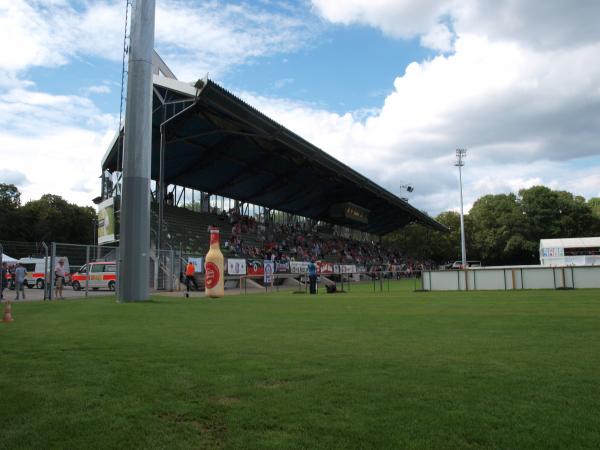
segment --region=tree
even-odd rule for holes
[[[97,215],[92,207],[83,207],[69,203],[60,196],[45,194],[39,200],[31,201],[20,208],[22,222],[28,226],[23,229],[23,240],[30,241],[62,242],[86,244],[91,243],[94,231],[92,226]]]
[[[600,197],[595,197],[588,200],[587,203],[592,212],[593,222],[591,231],[591,235],[596,236],[600,236]]]
[[[519,207],[516,195],[512,194],[487,195],[482,197],[475,202],[469,213],[470,218],[473,225],[471,237],[474,249],[479,256],[487,265],[496,264],[507,264],[525,260],[530,253],[530,248],[528,244],[525,249],[515,245],[516,242],[526,243],[523,233],[523,216]]]
[[[6,240],[16,240],[19,232],[18,221],[18,209],[20,205],[20,193],[16,185],[0,183],[0,238]]]
[[[520,202],[523,213],[526,217],[527,239],[538,241],[544,238],[564,238],[589,236],[594,225],[594,218],[591,207],[586,203],[584,198],[565,191],[553,191],[543,186],[536,186],[519,192],[521,198]]]
[[[596,218],[600,219],[600,197],[593,197],[595,198],[590,198],[587,202],[588,206],[592,209],[592,213]]]
[[[485,265],[502,264],[536,264],[539,260],[539,240],[546,238],[561,238],[595,236],[600,235],[600,199],[590,199],[587,203],[584,198],[565,191],[554,191],[542,185],[520,190],[518,195],[512,194],[485,195],[477,200],[465,218],[467,254],[469,260],[481,260]],[[442,263],[460,260],[460,215],[450,210],[439,215],[435,218],[450,229],[449,233],[437,232],[416,224],[410,225],[389,235],[386,239],[400,246],[407,254],[423,260],[431,260]]]
[[[436,220],[447,227],[450,232],[435,232],[434,238],[430,243],[432,250],[432,259],[440,264],[453,262],[462,259],[461,242],[460,213],[453,211],[447,211],[436,216]],[[469,259],[473,259],[477,255],[472,255],[473,248],[471,244],[470,234],[471,228],[471,220],[467,214],[464,218],[465,224],[465,235],[467,255],[469,255]]]
[[[448,211],[440,214],[436,217],[436,220],[449,228],[449,232],[442,232],[433,230],[417,223],[410,224],[405,227],[387,235],[383,240],[389,245],[398,246],[404,254],[419,261],[433,261],[439,264],[443,264],[455,261],[461,259],[460,230],[460,218],[459,214],[453,211]],[[467,230],[467,237],[471,226],[471,222],[467,216],[465,216],[465,227]],[[467,240],[467,254],[474,249],[469,245],[469,240]]]
[[[0,183],[0,208],[4,211],[8,209],[17,209],[20,205],[20,198],[21,194],[18,189],[14,184],[8,184]]]

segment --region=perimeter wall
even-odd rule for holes
[[[521,267],[485,268],[462,270],[422,271],[422,286],[424,290],[509,290],[532,289],[563,289],[600,288],[600,266],[576,266],[554,267],[527,266]]]

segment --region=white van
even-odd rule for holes
[[[77,272],[72,275],[72,284],[73,290],[78,291],[85,288],[87,281],[87,286],[93,290],[106,289],[113,291],[115,290],[116,280],[116,262],[112,261],[100,261],[96,262],[91,262],[81,267]]]
[[[26,270],[26,274],[25,283],[29,288],[36,287],[41,290],[44,286],[44,278],[45,280],[44,272],[46,264],[45,263],[45,258],[38,258],[29,257],[25,258],[21,258],[18,262],[23,265]],[[65,282],[69,283],[69,277],[70,269],[69,262],[67,257],[56,257],[56,264],[60,259],[64,259],[64,267],[66,275],[65,278]],[[54,272],[51,266],[51,258],[47,257],[47,266],[49,274]]]

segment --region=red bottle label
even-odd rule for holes
[[[205,278],[205,282],[206,288],[210,289],[215,287],[218,283],[220,278],[220,272],[218,266],[212,262],[207,262],[205,268],[206,273]]]

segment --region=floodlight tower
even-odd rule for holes
[[[467,150],[465,149],[456,149],[456,159],[455,166],[457,166],[459,170],[460,199],[460,213],[461,235],[461,243],[462,263],[462,267],[465,268],[467,267],[466,251],[464,223],[463,202],[462,174],[462,167],[465,165],[463,160],[466,156]]]
[[[149,300],[150,202],[151,137],[152,123],[152,54],[154,46],[155,8],[155,0],[133,1],[130,38],[126,111],[124,137],[123,181],[122,190],[120,237],[119,276],[119,301],[124,302]]]

